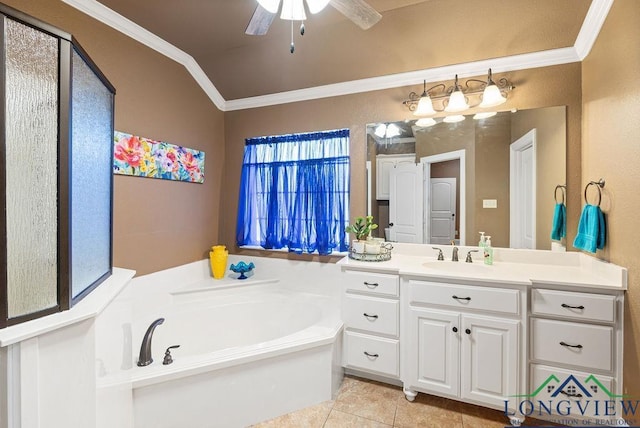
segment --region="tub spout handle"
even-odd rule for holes
[[[173,345],[171,346],[170,346],[166,349],[163,361],[163,365],[168,365],[172,363],[173,361],[171,354],[171,349],[175,349],[180,347],[180,345]]]
[[[151,323],[146,332],[143,339],[141,346],[138,360],[137,365],[141,367],[145,366],[150,365],[153,361],[151,353],[151,345],[153,333],[156,327],[164,322],[166,320],[163,318],[159,318]]]

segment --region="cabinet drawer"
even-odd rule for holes
[[[593,375],[589,373],[575,370],[570,370],[549,366],[533,364],[531,370],[530,392],[539,391],[535,398],[536,402],[551,403],[551,407],[555,410],[561,401],[570,401],[572,410],[571,415],[576,418],[581,416],[585,419],[607,419],[603,417],[605,402],[612,400],[610,394],[616,394],[613,378],[601,375]],[[582,416],[578,407],[579,401],[584,412]],[[617,415],[623,414],[621,409],[617,409]],[[560,405],[560,408],[567,408],[567,405]],[[598,408],[595,407],[598,402]]]
[[[615,320],[615,296],[565,291],[561,291],[541,289],[532,289],[532,314],[559,316],[580,320],[589,320],[607,322],[612,324]]]
[[[612,357],[614,342],[613,327],[592,325],[561,321],[531,318],[532,344],[532,359],[541,360],[557,363],[579,366],[590,369],[613,370],[613,361]]]
[[[344,336],[345,362],[345,366],[348,367],[367,370],[390,376],[399,377],[399,341],[394,339],[389,339],[365,335],[350,331],[346,331]]]
[[[399,280],[397,275],[351,271],[344,271],[345,284],[345,288],[347,291],[358,292],[364,292],[372,294],[397,297],[399,294]]]
[[[352,328],[375,333],[398,336],[399,332],[399,302],[395,300],[379,298],[367,296],[346,294],[344,297],[343,314],[344,323],[346,328]]]
[[[409,290],[409,300],[410,304],[422,303],[443,306],[460,309],[469,309],[511,314],[520,314],[520,291],[511,289],[502,289],[477,286],[456,285],[450,284],[411,280]]]

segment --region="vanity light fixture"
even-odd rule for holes
[[[447,88],[444,84],[439,84],[427,89],[425,80],[422,96],[415,92],[411,92],[408,99],[402,102],[415,116],[433,116],[440,112],[453,113],[458,113],[474,107],[489,108],[497,106],[506,102],[508,93],[515,88],[506,78],[500,78],[496,83],[493,79],[490,68],[486,80],[470,79],[461,84],[456,74],[454,85]],[[433,103],[438,102],[437,108]]]

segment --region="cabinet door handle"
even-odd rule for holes
[[[454,333],[457,333],[458,332],[458,328],[454,326],[452,329]]]
[[[469,329],[465,329],[465,333],[469,335],[471,334],[471,330]]]
[[[560,393],[565,395],[569,397],[582,398],[583,396],[582,394],[578,393],[573,394],[569,393],[566,392],[561,390]]]
[[[585,308],[583,305],[578,306],[574,306],[563,303],[562,305],[561,303],[561,307],[565,308],[574,309],[579,309],[581,310]]]
[[[362,313],[364,314],[362,315],[368,319],[378,319],[378,315],[370,315],[366,313]]]
[[[453,295],[452,298],[458,300],[464,300],[469,301],[472,299],[469,297],[459,297],[455,295]]]
[[[366,351],[364,351],[364,353],[367,357],[374,358],[378,358],[379,356],[379,354],[375,353],[377,354],[371,354]]]
[[[371,289],[377,288],[376,287],[380,285],[377,283],[370,283],[366,281],[364,281],[364,285]]]
[[[580,344],[576,345],[567,344],[566,342],[562,341],[558,343],[559,344],[566,347],[578,348],[579,349],[583,348],[584,347]]]

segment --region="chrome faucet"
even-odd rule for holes
[[[455,262],[459,261],[458,256],[458,248],[459,247],[455,246],[455,241],[453,240],[451,240],[451,245],[453,246],[452,255],[452,261],[456,261]]]
[[[159,318],[151,323],[146,332],[143,339],[141,346],[138,360],[137,365],[142,367],[149,365],[153,362],[151,350],[151,346],[153,333],[156,327],[164,322],[166,320],[163,318]]]

